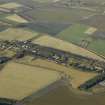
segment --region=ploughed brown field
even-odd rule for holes
[[[86,96],[74,93],[68,88],[65,86],[61,86],[63,87],[58,87],[58,88],[54,90],[39,98],[32,100],[32,102],[28,103],[25,104],[27,105],[105,105],[105,95],[104,93],[99,95],[90,95]]]

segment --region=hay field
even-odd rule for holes
[[[73,85],[72,86],[73,88],[77,88],[82,84],[88,80],[92,78],[98,74],[96,73],[92,73],[80,71],[70,67],[69,68],[62,66],[64,65],[59,65],[55,63],[50,61],[50,62],[46,60],[37,59],[33,61],[29,61],[27,58],[27,60],[25,59],[19,62],[23,63],[22,62],[24,63],[27,62],[26,65],[27,63],[34,66],[43,68],[48,69],[51,71],[56,71],[61,73],[66,74],[67,77],[70,77],[70,79],[69,83]]]
[[[73,88],[76,88],[88,80],[92,78],[98,74],[94,73],[84,72],[74,69],[75,68],[68,68],[57,64],[53,62],[46,61],[44,60],[38,59],[34,61],[33,60],[32,64],[37,65],[39,65],[41,67],[49,68],[49,71],[51,67],[51,71],[56,71],[64,73],[69,77],[70,77],[70,84],[72,84]]]
[[[20,23],[27,23],[29,22],[25,19],[16,14],[11,15],[6,17],[5,18],[11,21],[17,22]]]
[[[34,32],[27,29],[15,28],[8,28],[7,30],[0,32],[0,39],[7,40],[27,40],[31,38],[35,37],[39,34],[36,32]]]
[[[15,9],[21,7],[23,5],[13,2],[8,2],[10,3],[1,4],[0,7],[2,8],[11,9]]]
[[[0,50],[0,56],[12,57],[17,53],[11,50],[6,49],[4,50]]]
[[[51,84],[60,79],[60,76],[58,72],[53,71],[49,71],[49,70],[36,67],[33,67],[29,66],[16,63],[12,62],[10,63],[8,63],[0,73],[0,97],[3,98],[13,99],[20,100],[30,95],[31,95],[39,90],[44,88]]]
[[[85,33],[89,35],[91,35],[98,30],[96,29],[98,28],[90,27],[88,30],[87,29]]]
[[[83,48],[77,46],[71,43],[66,42],[62,40],[49,36],[45,35],[47,36],[43,36],[33,41],[34,43],[38,43],[38,44],[50,47],[62,50],[66,51],[80,55],[88,57],[95,59],[97,59],[102,61],[105,60],[95,54]]]

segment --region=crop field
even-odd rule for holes
[[[16,53],[16,52],[6,49],[4,50],[0,50],[0,56],[1,56],[11,57],[9,58],[13,57]]]
[[[93,41],[89,44],[88,49],[90,49],[100,55],[105,56],[105,45],[104,47],[105,43],[105,40],[98,39],[94,41]]]
[[[25,19],[16,14],[12,14],[14,15],[7,16],[6,19],[8,19],[8,20],[20,23],[27,23],[29,22]]]
[[[53,71],[49,71],[49,70],[36,67],[33,67],[29,66],[16,63],[12,62],[10,63],[8,63],[0,73],[0,79],[1,77],[0,82],[1,86],[0,87],[0,97],[4,98],[20,100],[30,95],[31,95],[39,90],[44,88],[51,84],[60,79],[60,74],[57,72]]]
[[[19,61],[19,63],[28,64],[31,66],[41,67],[42,68],[50,70],[48,71],[52,71],[61,72],[59,73],[64,74],[68,77],[70,77],[69,84],[71,84],[73,88],[77,88],[82,84],[88,80],[96,76],[98,74],[95,73],[83,72],[79,70],[73,69],[75,68],[69,68],[71,67],[68,68],[61,65],[59,65],[55,63],[50,61],[50,62],[46,60],[39,59],[33,60],[32,61],[29,57],[27,58],[28,57],[24,58],[23,59]],[[30,61],[28,60],[30,59]]]
[[[33,42],[41,45],[50,47],[62,50],[73,53],[88,57],[90,57],[94,59],[98,59],[103,61],[105,59],[103,59],[95,54],[83,48],[77,46],[71,43],[67,42],[64,41],[50,36],[44,35],[46,36],[43,36],[33,41]]]
[[[10,3],[1,4],[0,7],[2,8],[11,9],[15,9],[21,7],[22,5],[14,2],[10,2]]]
[[[17,28],[9,28],[4,31],[0,32],[0,39],[9,40],[27,40],[37,36],[39,34],[36,32],[34,32],[27,29]]]
[[[89,28],[89,26],[87,26],[80,24],[75,24],[70,27],[61,32],[57,35],[57,37],[63,40],[77,44],[78,44],[87,36],[86,32]]]
[[[104,105],[105,101],[104,98],[105,100],[105,94],[101,95],[93,95],[95,96],[91,95],[86,95],[88,96],[84,95],[81,95],[77,93],[75,93],[67,87],[65,86],[61,86],[52,91],[47,94],[44,94],[46,95],[39,97],[41,98],[35,99],[33,99],[29,102],[31,103],[26,103],[26,105],[52,105],[53,102],[53,105],[98,105],[96,104],[100,105]]]
[[[75,9],[64,9],[53,7],[49,8],[47,7],[43,7],[43,8],[30,11],[26,13],[24,13],[24,15],[28,15],[28,16],[32,17],[32,19],[40,21],[44,21],[55,22],[68,22],[69,23],[81,20],[83,18],[92,14],[94,14],[92,12],[88,11],[81,10]]]
[[[97,28],[86,26],[82,24],[77,24],[72,26],[71,27],[66,29],[58,34],[57,37],[58,38],[63,39],[61,40],[67,41],[71,43],[73,43],[77,45],[81,45],[82,41],[82,40],[86,40],[90,41],[90,42],[87,48],[88,50],[92,50],[94,52],[98,54],[103,55],[105,56],[105,50],[104,43],[105,45],[105,40],[100,37],[104,37],[99,35],[95,36],[95,34],[97,30]]]
[[[95,27],[100,30],[103,31],[105,31],[105,23],[103,22],[105,18],[105,15],[100,15],[102,14],[98,15],[95,15],[90,18],[83,20],[81,20],[81,23],[87,25]]]
[[[55,36],[60,32],[68,27],[72,26],[71,25],[70,23],[66,23],[56,22],[49,22],[45,21],[44,23],[43,21],[37,22],[37,21],[33,23],[29,23],[25,24],[27,28],[28,28],[35,31],[43,33],[47,33],[47,34]]]
[[[88,80],[96,76],[97,74],[96,73],[92,73],[84,72],[71,68],[67,68],[60,65],[56,64],[52,62],[47,61],[38,59],[39,60],[36,60],[32,63],[34,64],[38,66],[38,65],[42,67],[49,68],[49,71],[51,67],[51,70],[55,70],[56,71],[65,73],[69,78],[70,76],[70,85],[71,83],[73,88],[77,88],[82,84]]]
[[[9,14],[10,13],[1,13],[0,16],[0,21],[5,22],[8,26],[8,24],[11,25],[16,25],[20,23],[20,19],[20,18],[23,19],[20,17],[19,18],[17,14],[17,16]],[[16,17],[18,18],[13,18]],[[24,20],[21,20],[21,22],[22,21]]]

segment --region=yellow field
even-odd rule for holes
[[[11,9],[15,9],[21,7],[22,5],[14,2],[10,2],[10,3],[1,4],[0,7],[2,8]]]
[[[97,29],[93,27],[90,27],[89,29],[85,31],[85,33],[91,35],[95,32],[97,31]]]
[[[29,31],[28,29],[14,28],[10,28],[4,31],[0,32],[0,39],[7,40],[27,40],[38,35],[38,33],[36,32]]]
[[[0,49],[0,54],[1,56],[12,57],[17,53],[10,50],[5,49],[7,50],[3,50],[1,51]]]
[[[75,88],[79,87],[79,86],[88,80],[92,78],[98,74],[94,73],[84,72],[68,67],[70,68],[65,67],[61,65],[59,65],[55,63],[50,61],[50,62],[45,60],[37,59],[33,61],[32,62],[30,58],[30,62],[27,58],[27,56],[25,60],[24,58],[21,62],[20,60],[21,64],[23,61],[23,63],[27,62],[28,64],[43,68],[50,69],[48,70],[60,72],[67,75],[67,77],[70,77],[70,84],[72,84],[72,87]]]
[[[59,39],[51,37],[52,36],[46,36],[48,35],[44,36],[43,36],[33,41],[35,43],[46,46],[58,49],[66,51],[77,54],[84,56],[89,57],[100,60],[104,61],[103,60],[105,61],[105,60],[93,53],[83,48],[77,46],[71,43],[69,43]]]
[[[12,14],[14,15],[7,16],[6,19],[16,22],[21,23],[27,23],[29,22],[25,19],[16,14]]]
[[[0,97],[3,98],[13,99],[20,100],[30,95],[31,95],[41,89],[46,87],[51,84],[60,79],[60,77],[59,73],[54,71],[50,71],[45,69],[34,67],[29,66],[16,63],[10,62],[12,63],[8,63],[0,73]]]

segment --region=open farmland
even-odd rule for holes
[[[73,88],[77,88],[82,84],[88,80],[92,78],[97,75],[96,73],[92,73],[84,72],[71,68],[67,68],[60,65],[56,64],[53,62],[51,62],[43,60],[38,59],[38,60],[33,61],[33,65],[34,64],[40,67],[49,68],[50,71],[50,68],[53,72],[53,70],[56,71],[65,73],[69,78],[70,76],[70,81],[69,82],[72,86]]]
[[[35,32],[25,29],[17,28],[9,28],[4,31],[0,32],[0,39],[9,40],[18,40],[16,39],[21,40],[27,40],[37,36],[38,34],[39,33]]]
[[[46,36],[43,36],[33,41],[35,43],[37,43],[41,45],[50,47],[62,50],[73,53],[76,53],[74,54],[85,56],[90,58],[102,60],[102,61],[105,60],[95,54],[83,48],[77,46],[71,43],[66,42],[62,40],[49,36],[45,35]]]
[[[61,22],[63,23],[59,22],[55,22],[41,21],[35,21],[37,22],[29,23],[25,24],[26,27],[34,31],[40,32],[43,33],[47,33],[47,34],[55,36],[60,32],[68,27],[72,26],[70,25],[72,24],[68,23],[63,22],[65,23]]]
[[[51,84],[60,79],[60,74],[54,71],[49,71],[49,70],[36,67],[33,67],[29,66],[16,63],[10,62],[12,63],[8,63],[0,73],[0,79],[1,77],[0,82],[1,86],[0,87],[0,97],[5,98],[19,100],[24,99],[24,98],[33,94],[39,90],[40,90],[46,87],[50,84]]]
[[[72,68],[68,68],[61,65],[59,65],[55,63],[50,61],[50,62],[46,60],[47,61],[40,59],[32,60],[32,58],[26,57],[27,58],[23,58],[22,60],[16,62],[18,62],[24,64],[29,64],[30,66],[34,66],[39,67],[50,70],[50,71],[54,71],[62,73],[66,75],[69,80],[68,87],[70,83],[71,84],[73,88],[77,88],[82,84],[88,80],[96,76],[98,74],[96,73],[83,72],[79,70],[77,70],[71,67]]]
[[[0,105],[63,105],[105,105],[105,42],[105,0],[0,0]],[[81,90],[79,87],[85,83],[87,83],[89,80],[89,84],[85,85],[88,90]],[[101,77],[97,79],[94,79],[97,75]]]
[[[88,35],[85,33],[89,28],[89,26],[87,26],[80,24],[75,24],[71,26],[58,34],[57,37],[63,40],[77,44],[78,44]]]
[[[102,14],[98,15],[95,15],[87,19],[86,19],[79,21],[83,24],[95,27],[102,31],[105,31],[105,25],[104,21],[105,19],[105,15],[100,15]]]
[[[41,21],[56,22],[62,22],[60,23],[65,22],[66,22],[70,23],[75,22],[80,20],[86,16],[90,15],[93,13],[89,11],[80,10],[76,9],[67,9],[63,8],[49,7],[51,8],[47,7],[44,7],[39,9],[34,10],[24,13],[24,15],[28,15],[30,17],[34,20]]]
[[[105,100],[105,94],[97,95],[92,96],[94,95],[87,95],[89,96],[77,94],[71,91],[68,87],[64,86],[60,86],[62,87],[59,87],[56,89],[43,96],[42,96],[39,98],[31,100],[30,103],[26,103],[26,105],[52,105],[53,102],[53,105],[70,105],[68,104],[73,105],[98,105],[96,104],[100,105],[104,105],[105,101],[104,98]]]
[[[105,45],[104,47],[105,43],[105,40],[98,39],[89,44],[88,49],[89,49],[95,52],[100,55],[104,56],[105,58]]]
[[[10,26],[14,25],[14,26],[21,23],[27,22],[29,21],[25,20],[19,16],[18,15],[14,15],[7,13],[1,13],[0,16],[0,21],[5,22],[3,23]]]
[[[8,20],[20,23],[27,23],[29,22],[25,19],[16,14],[12,14],[14,15],[7,16],[6,19],[8,19]]]
[[[71,43],[73,43],[77,45],[79,45],[83,47],[85,46],[82,46],[83,40],[88,41],[89,41],[89,43],[86,48],[89,50],[90,50],[100,55],[101,55],[105,56],[105,50],[104,43],[105,45],[105,40],[103,39],[104,34],[102,36],[99,34],[101,34],[100,32],[98,35],[97,30],[97,28],[91,27],[90,25],[90,27],[86,25],[81,24],[78,24],[74,25],[66,29],[58,34],[57,37],[63,40],[67,41]]]
[[[16,53],[16,52],[10,50],[4,49],[6,50],[0,50],[0,55],[2,56],[11,57],[9,58],[13,57]]]
[[[11,9],[15,9],[21,7],[22,5],[14,2],[10,2],[10,3],[1,4],[0,7],[2,8]]]

